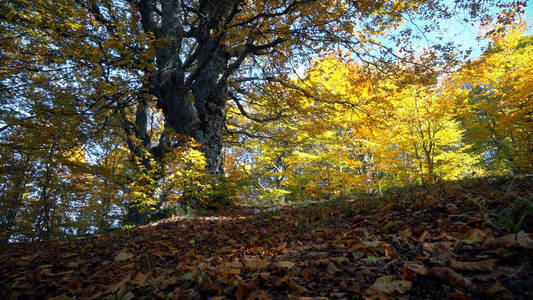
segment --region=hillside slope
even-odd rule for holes
[[[511,180],[487,178],[436,188],[430,195],[417,190],[389,195],[381,199],[355,199],[350,201],[322,202],[305,205],[258,209],[251,207],[233,207],[210,215],[169,218],[156,223],[111,234],[73,241],[56,241],[4,245],[0,249],[0,299],[99,299],[103,298],[114,299],[283,299],[290,295],[294,299],[424,298],[498,298],[533,299],[533,234],[531,213],[533,198],[533,181],[529,178]]]

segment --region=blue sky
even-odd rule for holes
[[[435,32],[427,37],[431,40],[439,35],[445,38],[445,40],[452,41],[458,44],[462,44],[462,49],[466,49],[471,47],[473,51],[471,57],[472,58],[478,57],[482,52],[482,47],[486,47],[487,41],[477,40],[479,28],[478,24],[471,25],[467,24],[456,17],[441,23],[443,30],[439,32]],[[533,34],[533,26],[530,25],[533,23],[533,1],[528,1],[524,18],[526,19],[529,25],[529,28],[526,34]],[[420,46],[427,46],[427,43],[421,43]]]
[[[533,34],[533,26],[531,26],[532,23],[533,25],[533,2],[531,1],[530,1],[526,4],[528,5],[526,9],[526,19],[527,19],[530,26],[528,32],[526,33],[530,34]]]

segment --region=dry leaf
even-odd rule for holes
[[[292,292],[297,293],[305,293],[309,291],[304,287],[300,285],[292,280],[289,280],[289,286]]]
[[[281,261],[274,264],[274,267],[281,269],[290,269],[296,265],[292,262],[288,261]]]
[[[255,289],[255,285],[242,281],[240,281],[238,286],[236,292],[235,290],[235,295],[234,295],[237,300],[240,300],[245,299],[248,294]]]
[[[453,260],[451,260],[451,267],[456,270],[472,271],[476,271],[480,272],[482,271],[486,271],[490,272],[493,271],[494,267],[498,260],[496,259],[490,259],[481,261],[473,262],[460,262]]]
[[[116,283],[108,286],[104,293],[107,294],[116,292],[119,288],[125,284],[130,281],[132,274],[130,273],[128,273],[123,279]]]
[[[436,278],[440,279],[449,284],[453,286],[469,287],[473,284],[470,280],[465,278],[456,272],[452,269],[448,267],[437,266],[430,268],[428,274]]]
[[[251,292],[247,299],[252,300],[272,300],[273,298],[269,293],[264,290],[257,290],[257,289]]]
[[[219,276],[223,277],[227,277],[231,275],[238,275],[242,272],[241,271],[240,269],[231,267],[230,263],[225,262],[216,267],[215,271]]]
[[[517,243],[521,246],[527,249],[533,249],[533,241],[532,234],[525,233],[524,231],[520,231],[516,236]]]
[[[280,278],[273,283],[273,286],[278,287],[288,285],[289,281],[288,275],[286,275],[281,278]]]
[[[329,258],[329,260],[338,264],[348,263],[350,262],[348,258],[346,257],[331,257],[333,258]]]
[[[245,268],[253,272],[258,271],[264,270],[264,269],[268,268],[268,267],[270,263],[268,260],[264,259],[260,259],[253,257],[245,257],[244,256],[243,261]]]
[[[333,275],[339,272],[341,272],[341,270],[336,267],[334,263],[329,263],[327,267],[327,272],[331,275]]]
[[[521,231],[521,232],[504,235],[494,239],[487,243],[487,246],[497,246],[510,247],[514,246],[519,245],[527,249],[533,249],[533,241],[532,234]]]
[[[411,288],[412,284],[410,281],[402,280],[394,280],[393,281],[394,277],[390,275],[386,275],[378,278],[366,292],[371,295],[377,292],[381,292],[387,294],[398,293],[402,294],[406,292]]]
[[[125,261],[130,259],[135,256],[134,255],[134,254],[127,252],[122,252],[115,256],[114,261],[118,262],[123,261]]]
[[[496,294],[507,291],[507,288],[500,283],[499,282],[495,282],[497,283],[493,284],[485,290],[485,294],[491,297],[492,297]]]
[[[474,243],[482,242],[485,238],[486,234],[480,230],[478,229],[472,229],[470,230],[464,234],[463,238],[463,242],[469,245],[476,244]]]
[[[495,238],[491,240],[487,243],[487,246],[498,247],[509,247],[517,245],[516,236],[514,233],[513,234],[509,234]]]
[[[395,204],[391,202],[392,203],[389,203],[382,207],[384,208],[380,209],[383,211],[388,211],[394,209]]]
[[[410,280],[413,281],[418,280],[420,276],[424,276],[427,275],[428,271],[426,267],[422,264],[417,262],[408,262],[403,265],[402,271],[404,279]]]

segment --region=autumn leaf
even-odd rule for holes
[[[246,268],[252,272],[265,270],[269,265],[270,263],[268,260],[264,259],[260,259],[256,257],[246,257],[246,256],[242,258],[245,268]]]
[[[418,280],[423,276],[427,275],[428,271],[426,267],[421,263],[417,262],[408,262],[404,264],[402,268],[403,278],[407,280],[414,281]]]
[[[366,292],[367,294],[372,295],[377,292],[381,292],[387,294],[391,294],[396,293],[403,294],[410,290],[412,285],[411,281],[401,280],[394,280],[394,276],[387,275],[378,278],[369,288]]]
[[[122,262],[130,259],[134,257],[134,254],[127,252],[121,252],[115,256],[114,261],[118,262]]]
[[[279,261],[274,264],[274,268],[275,267],[279,269],[290,269],[294,267],[295,265],[296,264],[290,261]]]
[[[493,271],[494,267],[498,260],[496,259],[490,259],[481,261],[471,262],[462,262],[452,259],[451,262],[451,267],[456,270],[473,271],[479,272],[486,271],[484,272],[489,272]]]
[[[122,286],[129,282],[132,276],[132,273],[128,273],[124,278],[114,284],[108,286],[105,291],[104,294],[113,293],[120,289]]]
[[[521,231],[516,234],[516,240],[519,245],[527,249],[533,249],[533,234],[530,233],[528,234],[522,231]]]
[[[464,287],[468,287],[472,286],[471,280],[465,278],[461,275],[450,268],[442,266],[438,266],[428,269],[428,275],[439,279],[450,285],[455,286]]]
[[[480,230],[478,229],[471,229],[465,233],[462,240],[465,243],[470,245],[481,242],[485,239],[486,234]]]

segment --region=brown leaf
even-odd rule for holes
[[[456,270],[473,271],[482,272],[480,271],[485,271],[490,272],[494,270],[494,267],[498,260],[496,259],[489,259],[481,261],[473,262],[462,262],[456,261],[452,259],[451,262],[451,267]]]
[[[130,273],[128,273],[123,279],[118,282],[114,284],[109,285],[105,291],[104,294],[112,293],[116,292],[119,288],[125,284],[130,281],[132,274]]]
[[[404,280],[405,279],[413,281],[415,281],[420,278],[419,277],[427,275],[428,271],[426,267],[422,264],[417,262],[408,262],[404,264],[402,270]]]
[[[469,245],[476,244],[474,243],[482,242],[485,238],[486,234],[480,230],[478,229],[472,229],[470,230],[464,234],[463,238],[463,242]]]
[[[241,272],[241,270],[237,268],[232,268],[230,264],[231,263],[225,262],[216,267],[215,270],[215,271],[219,276],[223,277],[227,277],[231,275],[239,275]]]
[[[348,263],[350,262],[348,258],[344,257],[333,257],[329,258],[329,260],[338,264]]]
[[[300,285],[292,280],[289,280],[289,286],[292,292],[297,293],[305,293],[309,291],[304,287]]]
[[[127,252],[122,252],[115,256],[114,261],[119,262],[125,261],[130,259],[135,256],[131,253]]]
[[[533,236],[530,232],[529,234],[524,232],[525,231],[520,231],[516,236],[517,243],[521,246],[527,249],[533,249],[533,240],[532,236]]]
[[[485,290],[485,294],[491,297],[492,297],[496,294],[507,291],[507,288],[500,283],[501,282],[497,282],[493,284]]]
[[[333,263],[329,263],[327,267],[327,271],[330,275],[334,275],[339,272],[341,272],[341,270],[337,268],[335,264]]]
[[[296,265],[292,262],[288,261],[281,261],[274,264],[274,267],[281,269],[290,269]]]
[[[328,265],[330,260],[327,258],[322,258],[324,259],[319,259],[310,261],[309,264],[309,265],[314,266],[326,266]]]
[[[274,286],[277,287],[284,286],[288,285],[289,281],[288,275],[286,275],[281,278],[280,278],[273,283]]]
[[[418,239],[419,242],[422,243],[423,243],[425,239],[429,236],[430,236],[430,234],[428,230],[424,230],[424,231]]]
[[[241,269],[243,266],[239,261],[235,260],[233,261],[228,264],[229,267],[234,268]]]
[[[251,292],[247,299],[252,300],[272,300],[273,298],[269,293],[264,290],[259,290],[255,289],[252,293]]]
[[[452,269],[448,267],[440,266],[430,268],[428,274],[435,278],[440,279],[449,284],[453,286],[468,287],[472,286],[472,282],[459,274]]]
[[[242,281],[240,282],[239,283],[237,289],[235,292],[235,298],[239,300],[245,299],[245,298],[251,291],[255,289],[255,285]]]
[[[509,234],[502,236],[498,237],[487,242],[487,246],[491,247],[510,247],[519,245],[525,248],[529,249],[533,249],[533,242],[532,233],[525,233],[524,231],[520,231],[522,232]]]
[[[402,280],[394,280],[393,281],[394,277],[390,275],[386,275],[378,278],[367,290],[366,293],[370,295],[376,294],[376,292],[380,292],[388,294],[397,293],[402,294],[406,292],[411,288],[412,284],[410,281]]]
[[[391,202],[387,204],[380,210],[384,211],[388,211],[394,209],[395,204]]]
[[[243,257],[243,262],[246,269],[253,272],[257,271],[261,271],[269,267],[270,262],[269,261],[265,259],[261,259],[254,257]]]
[[[258,276],[261,280],[265,281],[269,281],[268,280],[270,276],[270,272],[262,272],[258,274]]]

